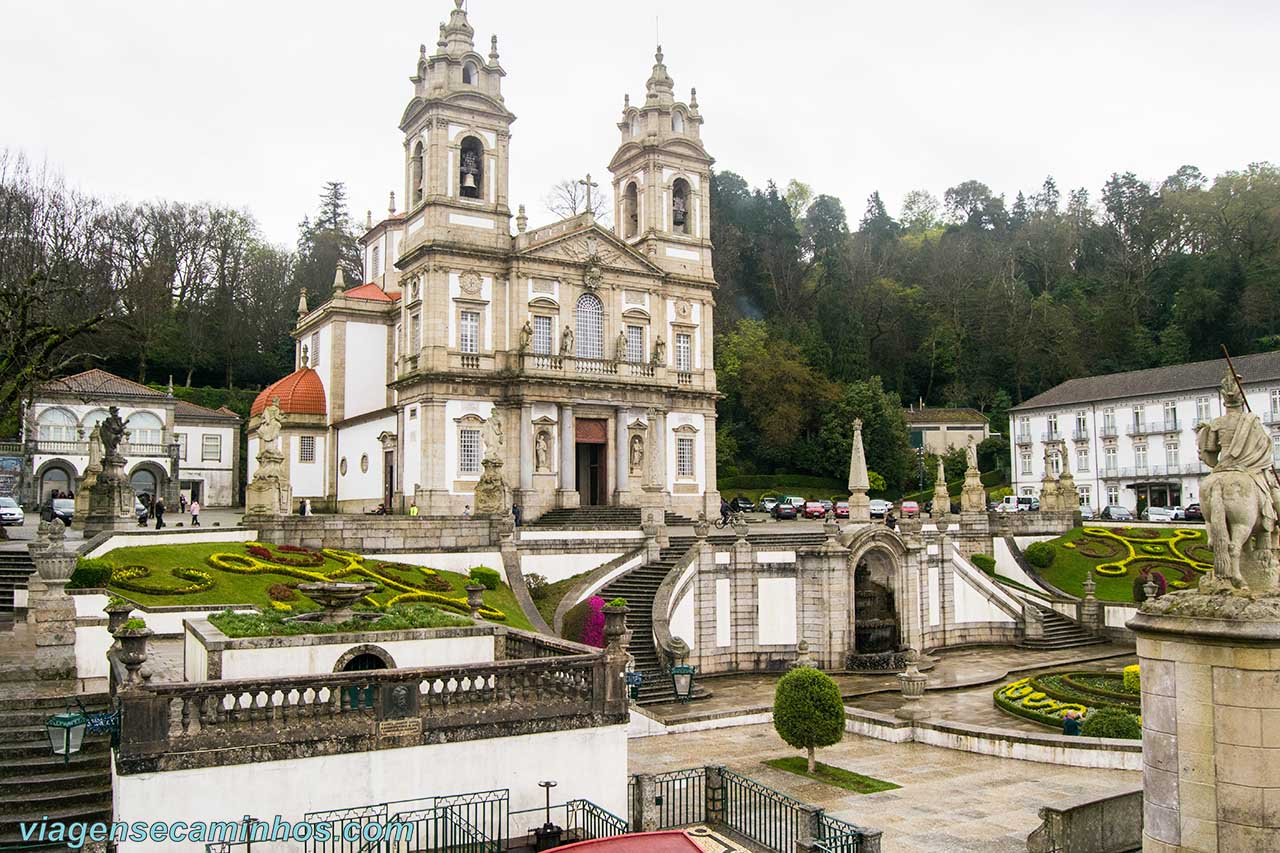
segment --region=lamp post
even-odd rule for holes
[[[695,667],[688,665],[671,666],[670,672],[672,678],[673,690],[676,700],[680,702],[688,702],[692,694],[695,671]]]
[[[86,715],[69,711],[55,715],[46,720],[45,726],[53,754],[64,756],[64,764],[68,764],[70,755],[81,750],[87,723]]]
[[[538,782],[539,786],[543,788],[545,793],[545,822],[543,826],[534,830],[535,840],[535,851],[545,851],[554,849],[561,844],[563,830],[552,822],[550,811],[550,797],[551,789],[557,786],[557,781],[548,780]]]

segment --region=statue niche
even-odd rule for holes
[[[894,592],[888,586],[872,579],[872,570],[868,560],[865,556],[857,565],[854,575],[854,621],[855,649],[857,654],[876,654],[896,651],[900,642]]]

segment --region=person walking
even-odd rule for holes
[[[164,522],[163,518],[165,510],[165,505],[162,497],[157,496],[153,505],[154,516],[156,521],[155,529],[160,531],[164,526]]]
[[[514,520],[514,526],[519,528],[522,524],[522,508],[517,504],[513,504],[512,508],[512,512]]]
[[[885,525],[889,530],[893,530],[897,527],[897,522],[892,512],[891,511],[886,513],[885,518]]]
[[[191,517],[191,523],[192,527],[197,527],[201,526],[199,517],[201,508],[199,501],[193,498],[189,505],[189,509]]]
[[[179,500],[179,506],[180,514],[186,513],[188,504],[187,498],[185,493],[180,493]]]

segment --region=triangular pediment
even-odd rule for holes
[[[569,228],[557,229],[553,226],[530,232],[534,240],[517,254],[522,258],[541,259],[587,265],[594,259],[601,268],[655,275],[661,275],[665,272],[639,252],[619,239],[610,231],[584,216],[579,216],[580,224],[564,223]],[[538,234],[549,232],[545,238],[538,240]]]

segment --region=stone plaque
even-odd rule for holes
[[[384,684],[381,688],[379,718],[384,721],[408,718],[416,725],[418,721],[418,690],[416,685],[405,683],[401,684]]]
[[[624,290],[624,303],[630,305],[644,305],[646,300],[644,292],[632,290]]]
[[[402,719],[384,720],[379,723],[378,733],[380,737],[405,737],[418,735],[421,730],[421,721],[415,717]]]

